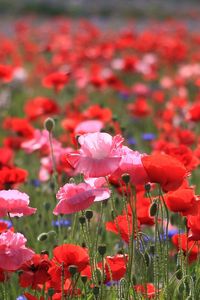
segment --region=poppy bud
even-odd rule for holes
[[[52,230],[48,232],[48,236],[53,237],[55,237],[57,235],[56,231]]]
[[[53,296],[55,292],[54,288],[49,288],[48,291],[48,296],[52,297]]]
[[[134,274],[132,277],[132,284],[135,285],[136,285],[137,282],[136,277]]]
[[[92,220],[93,215],[93,211],[91,210],[87,210],[85,214],[86,217],[89,222],[90,220],[91,218]]]
[[[122,180],[125,184],[128,184],[130,181],[130,175],[126,173],[127,174],[124,174],[121,176]]]
[[[87,281],[87,276],[83,275],[81,276],[81,280],[83,283],[84,285]]]
[[[183,273],[180,265],[177,265],[176,272],[176,278],[179,280],[181,280],[183,276]]]
[[[150,192],[151,188],[151,184],[147,183],[148,184],[145,184],[144,188],[145,186],[145,190],[148,194]]]
[[[106,245],[99,245],[98,247],[98,251],[101,256],[105,256],[104,255],[106,252]]]
[[[153,202],[153,203],[150,208],[150,216],[153,217],[156,215],[158,206],[156,202]]]
[[[150,253],[154,254],[155,252],[155,247],[156,246],[152,245],[150,247]]]
[[[115,218],[115,214],[114,210],[111,210],[111,216],[114,221]]]
[[[49,202],[45,202],[44,205],[45,210],[47,211],[51,208],[51,204]]]
[[[83,216],[81,216],[80,218],[79,216],[79,221],[81,225],[85,224],[86,220],[87,219]]]
[[[144,256],[145,261],[147,268],[149,266],[150,262],[150,257],[148,253],[146,252],[145,251]]]
[[[51,118],[47,118],[44,123],[44,125],[45,129],[49,132],[52,132],[55,126],[55,121]]]
[[[70,273],[72,277],[76,274],[78,269],[77,270],[77,266],[73,265],[71,265],[68,267],[69,273]]]
[[[93,290],[93,294],[96,296],[100,295],[99,294],[99,287],[98,286],[94,286]]]
[[[41,233],[37,238],[37,240],[42,242],[43,241],[47,240],[48,238],[48,234],[46,233]]]

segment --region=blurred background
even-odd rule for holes
[[[10,14],[19,15],[30,13],[30,14],[55,15],[65,15],[73,17],[90,17],[95,15],[105,17],[123,17],[127,18],[136,17],[140,18],[145,17],[161,18],[170,17],[178,17],[182,18],[186,17],[190,17],[194,18],[200,15],[200,0],[180,0],[182,1],[170,0],[165,1],[163,0],[104,0],[0,0],[0,15]]]

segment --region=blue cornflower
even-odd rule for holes
[[[127,140],[130,146],[131,145],[136,145],[137,144],[136,140],[132,137],[128,137],[130,138],[127,138]]]
[[[145,141],[151,141],[155,139],[156,137],[157,136],[153,133],[143,133],[141,136],[141,138]]]
[[[61,220],[52,221],[52,225],[55,227],[67,227],[71,226],[71,220],[63,219],[59,219]]]
[[[27,300],[27,298],[25,296],[21,295],[17,297],[16,300]]]
[[[32,178],[31,183],[34,187],[40,187],[41,183],[39,179],[33,179]]]

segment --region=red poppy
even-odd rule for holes
[[[1,189],[11,188],[16,184],[25,182],[26,178],[27,180],[28,172],[25,170],[20,168],[14,167],[2,167],[4,168],[0,169],[0,185]]]
[[[59,112],[59,108],[56,102],[50,98],[44,97],[39,96],[39,97],[34,98],[26,102],[25,105],[24,109],[25,113],[29,120],[35,120],[41,117],[45,117],[56,114]]]
[[[156,291],[155,286],[151,283],[147,283],[145,288],[145,285],[139,285],[139,284],[134,286],[135,291],[138,293],[144,295],[142,296],[146,296],[147,294],[148,299],[153,299],[155,296]]]
[[[165,197],[166,204],[169,209],[170,210],[174,212],[178,212],[182,213],[183,216],[191,214],[192,215],[196,215],[197,213],[198,204],[197,197],[194,192],[194,189],[191,187],[185,186],[181,187],[175,191],[171,191],[166,194],[165,193],[164,199]]]
[[[1,147],[0,150],[0,167],[6,166],[10,166],[12,165],[13,157],[14,155],[13,150],[8,147]]]
[[[197,214],[193,216],[194,215],[188,215],[187,218],[187,225],[189,229],[189,240],[199,241],[200,239],[200,201],[198,201],[198,207],[196,212]],[[200,200],[200,198],[198,195],[198,200]]]
[[[188,252],[189,255],[188,260],[190,263],[196,260],[198,256],[200,244],[200,242],[192,241],[191,239],[191,241],[187,238],[186,234],[182,233],[183,234],[177,234],[173,235],[172,239],[172,243],[174,244],[178,251],[179,250],[181,249],[186,256],[187,252]]]
[[[135,102],[128,105],[128,109],[133,116],[138,117],[146,117],[151,114],[151,109],[147,102],[148,101],[144,98],[138,98],[134,101]]]
[[[55,248],[54,248],[53,252],[54,256],[51,262],[51,266],[49,270],[49,275],[50,273],[51,277],[52,286],[59,290],[60,290],[61,284],[61,275],[62,265],[63,263],[64,271],[64,276],[65,280],[71,276],[69,270],[69,266],[74,265],[77,267],[79,273],[80,272],[89,264],[89,257],[87,251],[83,248],[77,245],[69,244],[64,244]]]
[[[141,158],[144,167],[148,175],[149,179],[150,182],[155,183],[159,183],[164,191],[171,191],[175,190],[179,188],[183,182],[183,181],[187,174],[184,165],[179,161],[170,155],[157,153],[158,154],[155,154],[144,156]]]
[[[196,122],[200,121],[200,101],[195,103],[190,107],[190,108],[188,112],[188,115],[187,116],[190,121],[192,121]]]
[[[24,119],[16,117],[7,117],[6,119],[5,117],[3,124],[3,128],[8,130],[16,134],[17,136],[29,139],[34,137],[34,129],[27,119]]]
[[[47,88],[54,88],[56,92],[58,92],[63,89],[66,84],[68,83],[69,79],[69,75],[68,73],[60,72],[54,72],[52,73],[51,73],[45,77],[44,78],[42,81],[43,86]]]
[[[96,104],[89,106],[83,113],[83,116],[88,119],[94,119],[101,120],[103,122],[110,122],[112,118],[112,111],[108,108],[101,107],[100,105]]]
[[[13,68],[11,66],[7,65],[0,65],[0,81],[1,81],[5,83],[11,82],[13,77]]]
[[[116,217],[113,222],[106,222],[106,230],[114,233],[121,236],[122,239],[128,244],[132,233],[132,219],[131,214],[127,214],[129,215],[124,214]],[[140,224],[138,220],[137,226],[139,227]]]

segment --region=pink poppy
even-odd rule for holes
[[[86,183],[81,183],[77,185],[75,184],[66,184],[62,187],[59,190],[56,196],[56,197],[59,201],[56,207],[53,212],[55,215],[62,214],[70,214],[86,209],[92,205],[95,200],[97,201],[104,200],[108,198],[109,198],[110,194],[105,188],[97,188],[93,187]]]
[[[0,193],[0,217],[6,216],[9,213],[11,217],[16,217],[14,216],[20,217],[26,215],[31,215],[35,213],[37,209],[29,207],[29,196],[25,193],[20,192],[17,190],[1,190]]]
[[[75,134],[81,134],[90,133],[99,132],[104,126],[103,122],[98,120],[86,120],[88,121],[84,121],[78,124],[75,129]]]
[[[97,132],[95,133],[91,133],[85,134],[79,137],[78,141],[81,146],[80,151],[68,154],[67,157],[68,162],[75,168],[75,173],[83,173],[87,177],[99,177],[106,176],[113,173],[119,166],[121,159],[121,151],[123,139],[119,134],[114,137],[106,133]]]
[[[38,129],[37,128],[34,132],[34,137],[31,139],[26,141],[21,144],[21,148],[27,153],[29,154],[35,151],[43,149],[49,149],[49,133],[47,130],[43,130],[41,131]],[[53,140],[53,147],[60,147],[61,144],[57,141],[54,138]]]
[[[33,257],[34,253],[31,249],[27,248],[26,248],[25,244],[27,240],[26,239],[21,233],[13,233],[12,231],[8,231],[3,233],[0,235],[0,268],[4,270],[11,271],[17,270],[22,264],[29,260]]]
[[[110,198],[111,192],[109,188],[107,186],[107,182],[105,178],[104,177],[100,177],[98,178],[89,178],[85,179],[85,182],[95,189],[96,193],[99,191],[99,195],[96,195],[94,202],[105,200],[109,198]]]

